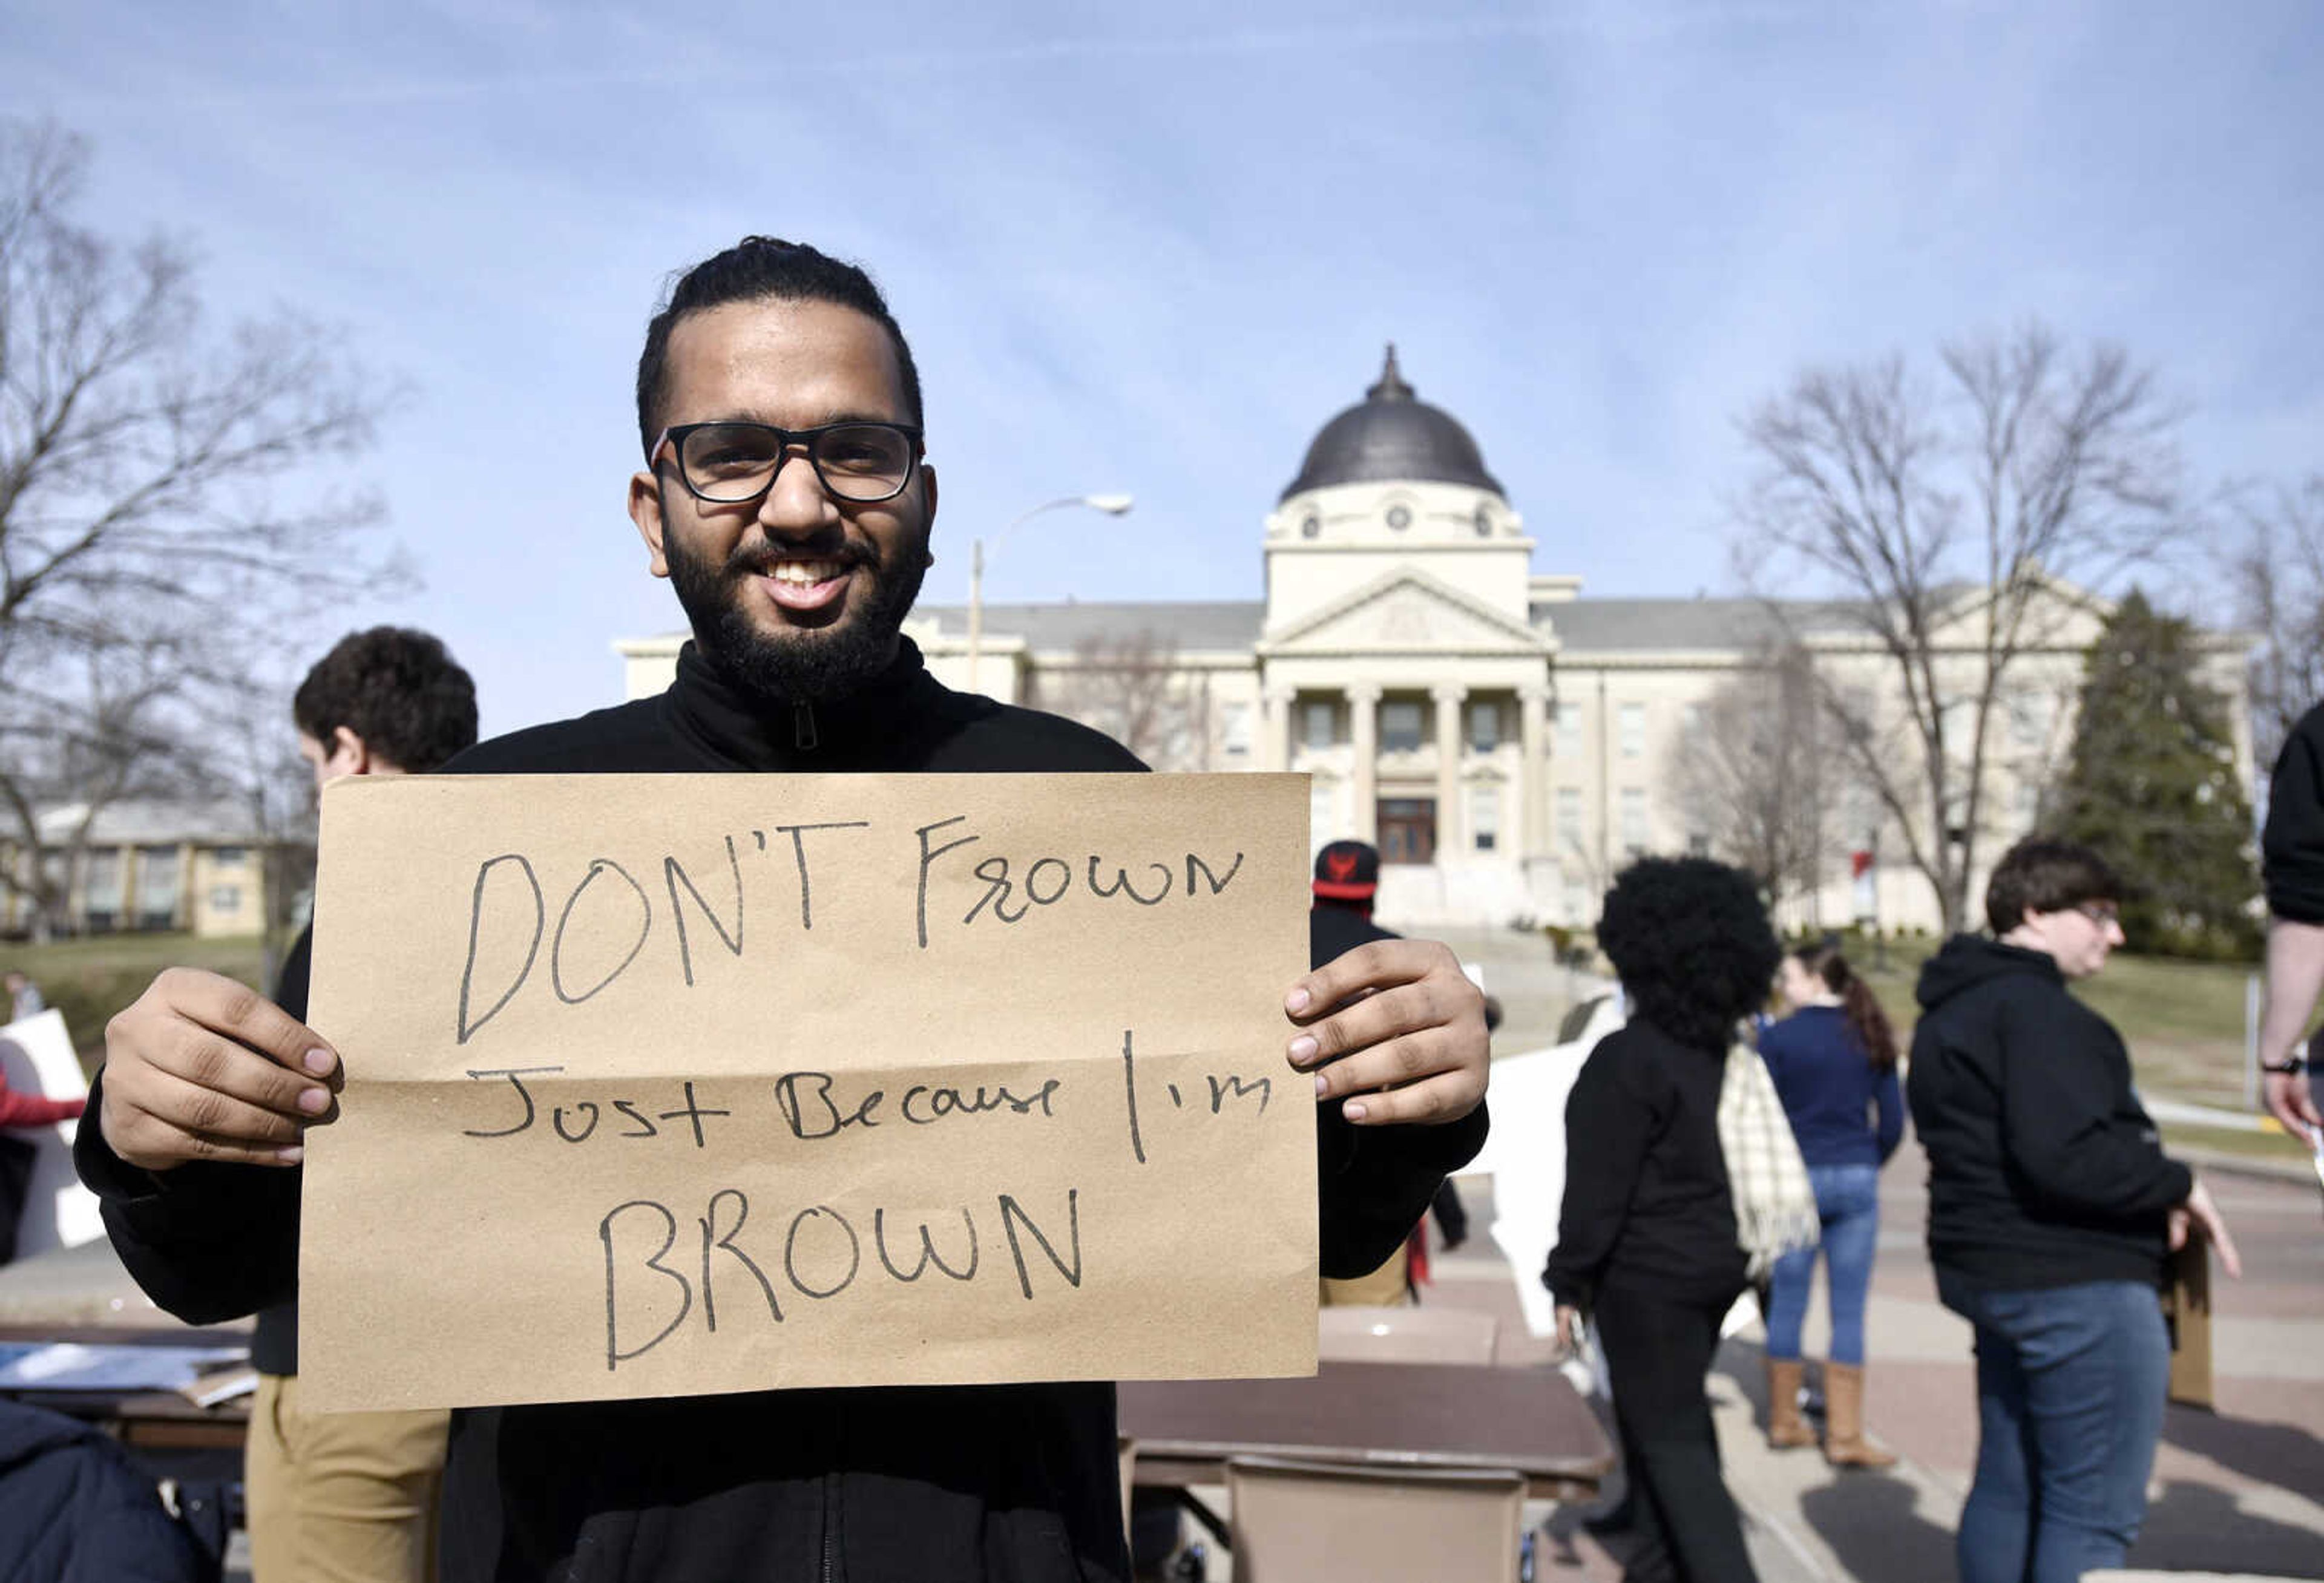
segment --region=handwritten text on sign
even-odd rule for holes
[[[311,1017],[347,1064],[340,1119],[309,1136],[301,1260],[304,1387],[322,1406],[371,1408],[677,1394],[798,1385],[1292,1374],[1314,1367],[1314,1198],[1313,1100],[1283,1058],[1282,992],[1306,967],[1305,780],[1283,776],[449,777],[338,784],[326,796]]]

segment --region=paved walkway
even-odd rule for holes
[[[1729,1484],[1745,1511],[1762,1583],[1860,1578],[1868,1583],[1953,1583],[1952,1537],[1974,1466],[1977,1430],[1969,1327],[1938,1303],[1924,1248],[1926,1161],[1910,1138],[1882,1175],[1882,1236],[1868,1318],[1868,1425],[1901,1459],[1891,1473],[1834,1472],[1813,1451],[1771,1452],[1764,1441],[1764,1347],[1756,1326],[1723,1346],[1711,1383]],[[2324,1579],[2324,1200],[2312,1175],[2212,1159],[2202,1166],[2245,1257],[2244,1281],[2213,1280],[2216,1412],[2171,1407],[2152,1482],[2148,1519],[2130,1564],[2144,1569]],[[1487,984],[1513,1011],[1496,1045],[1503,1053],[1541,1047],[1540,1029],[1554,1028],[1568,981],[1532,935],[1477,930],[1451,936],[1462,959],[1484,964]],[[1461,1251],[1438,1256],[1430,1302],[1493,1311],[1503,1322],[1502,1363],[1546,1362],[1549,1348],[1526,1334],[1508,1268],[1484,1231],[1491,1219],[1489,1180],[1462,1182],[1475,1234]],[[1580,1525],[1580,1512],[1543,1507],[1542,1583],[1618,1579],[1619,1565]],[[1826,1326],[1812,1309],[1805,1350],[1820,1357]]]
[[[1764,1352],[1757,1328],[1731,1339],[1722,1349],[1711,1385],[1730,1486],[1746,1512],[1763,1583],[1855,1578],[1872,1583],[1952,1583],[1952,1533],[1975,1461],[1976,1423],[1968,1326],[1938,1304],[1923,1247],[1925,1161],[1909,1143],[1883,1175],[1883,1233],[1870,1311],[1869,1429],[1902,1458],[1893,1473],[1833,1472],[1812,1451],[1771,1452],[1764,1442]],[[2157,1460],[2147,1527],[2131,1560],[2138,1567],[2324,1579],[2324,1201],[2312,1182],[2215,1173],[2211,1184],[2246,1256],[2246,1279],[2214,1284],[2218,1413],[2172,1406]],[[1548,1347],[1525,1334],[1507,1266],[1481,1232],[1491,1215],[1489,1182],[1462,1183],[1478,1235],[1456,1253],[1438,1256],[1431,1302],[1490,1311],[1503,1321],[1502,1363],[1546,1362]],[[1549,1527],[1538,1578],[1612,1583],[1619,1564],[1579,1525],[1580,1512],[1545,1507],[1538,1514]],[[1811,1319],[1806,1350],[1819,1356],[1825,1332],[1820,1311]]]

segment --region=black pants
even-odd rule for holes
[[[1594,1313],[1610,1377],[1615,1413],[1636,1513],[1637,1547],[1624,1573],[1628,1583],[1756,1583],[1736,1507],[1724,1484],[1704,1381],[1718,1341],[1719,1324],[1733,1300],[1685,1301],[1610,1288],[1599,1293]]]

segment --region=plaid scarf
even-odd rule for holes
[[[1717,1114],[1718,1131],[1728,1173],[1740,1245],[1748,1256],[1748,1276],[1755,1284],[1764,1279],[1779,1256],[1794,1248],[1815,1246],[1821,1235],[1820,1217],[1803,1159],[1780,1099],[1760,1056],[1750,1046],[1737,1041],[1729,1050]]]

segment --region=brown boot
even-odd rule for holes
[[[1825,1369],[1827,1419],[1826,1459],[1834,1466],[1883,1468],[1894,1466],[1897,1458],[1866,1440],[1863,1431],[1864,1372],[1862,1367],[1827,1363]]]
[[[1767,1359],[1768,1422],[1767,1440],[1771,1449],[1783,1450],[1814,1445],[1816,1437],[1801,1415],[1798,1403],[1804,1367],[1799,1359]]]

